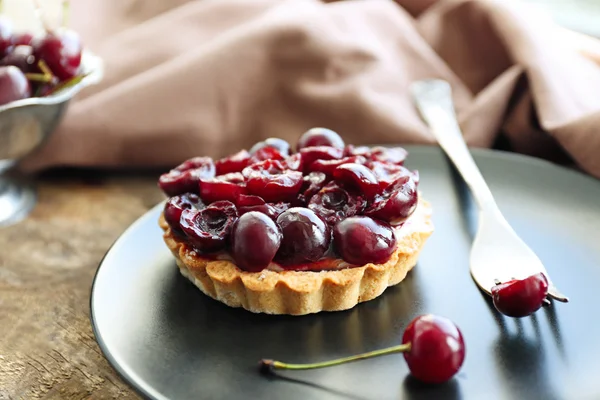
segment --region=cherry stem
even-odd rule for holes
[[[300,364],[290,364],[263,358],[260,362],[260,366],[274,369],[295,370],[304,370],[322,368],[334,366],[346,363],[390,354],[401,353],[410,351],[411,347],[410,343],[404,344],[370,352],[365,353],[343,358],[318,363]]]
[[[68,23],[69,19],[69,2],[68,0],[64,0],[62,1],[61,20],[61,25],[62,27],[66,27]]]
[[[34,73],[25,73],[26,78],[31,81],[39,82],[43,83],[47,83],[51,82],[52,78],[44,74]]]

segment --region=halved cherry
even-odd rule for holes
[[[191,245],[197,250],[201,252],[214,252],[225,248],[231,230],[238,217],[237,211],[235,205],[228,201],[218,201],[201,210],[191,209],[186,209],[182,212],[180,224],[182,229]]]
[[[376,161],[368,161],[365,165],[371,169],[379,181],[380,191],[384,191],[387,187],[402,177],[416,177],[415,183],[418,183],[418,173],[415,174],[403,166],[394,164]]]
[[[298,171],[303,171],[303,167],[302,156],[299,152],[288,157],[284,160],[284,163],[287,169]]]
[[[171,197],[166,203],[163,212],[165,220],[173,231],[178,233],[182,233],[180,223],[182,212],[187,209],[195,209],[199,210],[204,208],[205,206],[202,202],[197,194],[191,193],[187,193]]]
[[[252,154],[250,159],[247,165],[252,165],[263,161],[270,160],[284,160],[284,155],[280,153],[280,151],[273,147],[264,147],[259,149],[254,153]]]
[[[309,130],[301,136],[297,144],[297,151],[307,147],[322,146],[326,146],[343,149],[345,144],[343,140],[338,133],[329,129],[317,127]]]
[[[336,168],[333,173],[334,179],[342,184],[346,188],[353,191],[358,191],[364,194],[368,199],[372,199],[379,191],[379,183],[375,175],[370,169],[363,165],[355,163],[347,163]]]
[[[285,168],[284,164],[277,160],[267,160],[249,166],[243,170],[243,174],[246,178],[248,193],[259,196],[268,202],[282,202],[294,200],[302,186],[302,173],[298,171],[293,171]]]
[[[198,193],[198,186],[200,179],[209,179],[215,177],[215,167],[211,158],[207,157],[195,157],[184,162],[167,173],[161,175],[158,182],[160,188],[167,196],[174,196],[185,193]]]
[[[270,147],[276,149],[282,156],[287,157],[290,152],[290,146],[288,142],[282,139],[278,138],[268,138],[261,142],[256,143],[250,150],[250,154],[254,155],[257,151],[266,147]]]
[[[343,219],[360,214],[365,208],[367,204],[366,200],[362,196],[350,193],[339,186],[336,182],[331,182],[313,196],[308,204],[308,208],[312,210],[330,225],[332,226]]]
[[[238,172],[223,175],[209,179],[201,179],[199,185],[200,198],[207,204],[222,200],[226,200],[234,203],[240,196],[247,193],[246,185],[243,175]]]
[[[399,165],[402,165],[406,159],[408,152],[404,148],[400,147],[381,147],[377,146],[371,148],[369,157],[368,157],[371,161],[375,161],[382,162]]]
[[[325,146],[316,146],[312,147],[301,148],[300,152],[302,159],[303,167],[305,171],[309,170],[312,163],[317,160],[334,160],[342,158],[343,152],[341,149],[333,147]]]
[[[415,182],[408,176],[404,176],[399,178],[392,184],[386,188],[382,194],[375,197],[375,199],[365,211],[364,215],[387,222],[393,225],[399,224],[405,221],[416,209],[418,202],[418,194]]]
[[[327,177],[324,173],[320,172],[310,172],[309,174],[304,176],[303,181],[298,197],[298,204],[301,206],[306,206],[314,195],[320,191],[327,183],[329,181]]]
[[[223,175],[228,173],[241,172],[248,164],[251,157],[250,153],[246,150],[242,150],[237,153],[221,159],[215,162],[216,172],[217,175]]]
[[[359,164],[365,164],[367,160],[362,156],[352,156],[350,157],[345,157],[338,160],[317,160],[313,162],[309,165],[308,171],[313,172],[313,171],[325,173],[328,177],[332,179],[334,170],[338,167],[344,164],[352,163]]]

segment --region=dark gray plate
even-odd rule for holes
[[[500,317],[476,288],[469,274],[468,259],[475,209],[463,188],[456,180],[438,148],[410,147],[409,166],[421,171],[421,190],[434,207],[435,232],[429,240],[414,271],[399,286],[389,289],[379,298],[348,311],[297,317],[256,315],[240,309],[232,309],[208,298],[180,275],[157,227],[160,205],[135,222],[112,247],[101,264],[92,288],[91,311],[96,337],[107,358],[128,383],[147,396],[156,399],[399,399],[571,399],[575,400],[600,399],[600,331],[598,294],[600,285],[600,182],[580,174],[528,157],[475,149],[474,156],[509,222],[541,258],[555,282],[572,299],[569,304],[557,303],[531,317],[520,320]],[[257,361],[264,357],[291,362],[314,362],[398,344],[408,320],[421,313],[433,313],[449,317],[463,330],[468,353],[462,371],[450,382],[438,387],[423,387],[409,377],[402,355],[394,355],[321,370],[280,373],[282,378],[272,379],[257,374]]]

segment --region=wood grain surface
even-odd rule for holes
[[[89,318],[89,298],[92,281],[100,260],[110,246],[131,223],[164,198],[156,187],[156,175],[129,175],[117,177],[77,176],[63,173],[43,178],[38,184],[39,203],[31,216],[20,224],[0,230],[0,399],[126,399],[138,397],[118,376],[103,357],[94,338]]]

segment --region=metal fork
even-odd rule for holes
[[[565,303],[569,299],[557,289],[540,260],[511,227],[502,214],[490,190],[472,157],[465,142],[455,115],[450,86],[446,81],[433,79],[414,82],[411,86],[411,92],[417,107],[423,119],[429,126],[433,134],[468,186],[479,207],[478,227],[472,246],[470,257],[470,270],[473,280],[485,292],[491,296],[491,288],[499,283],[515,279],[523,279],[531,275],[541,272],[545,274],[549,283],[549,297]]]

